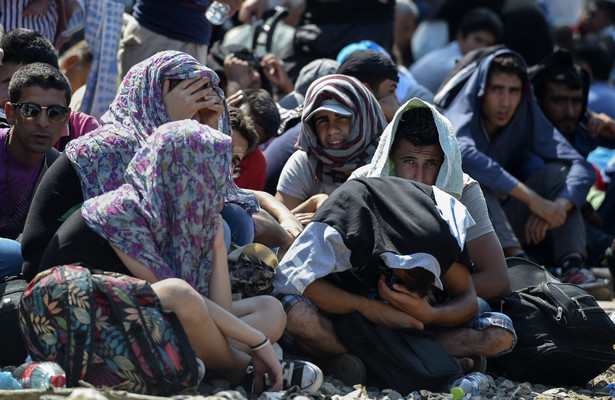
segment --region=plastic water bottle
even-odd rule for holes
[[[1,373],[0,371],[0,389],[11,390],[22,389],[21,385],[13,376],[11,372],[6,371],[2,371]]]
[[[27,389],[47,389],[50,387],[60,388],[65,387],[66,381],[66,376],[64,371],[56,362],[45,361],[47,362],[35,362],[25,363],[16,368],[13,372],[13,377],[21,383],[22,388]]]
[[[607,387],[609,390],[609,394],[611,397],[615,397],[615,383],[610,383]]]
[[[455,400],[466,399],[483,393],[491,387],[495,385],[494,379],[487,375],[477,371],[475,371],[458,379],[451,384],[451,393]]]
[[[230,6],[224,3],[217,1],[213,1],[207,9],[205,14],[208,21],[215,25],[221,25],[228,18],[230,11]]]

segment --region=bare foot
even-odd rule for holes
[[[44,14],[49,11],[49,0],[32,0],[26,7],[22,13],[22,16],[34,16]]]

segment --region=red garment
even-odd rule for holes
[[[240,188],[263,191],[265,186],[266,176],[266,160],[264,154],[260,149],[256,148],[253,152],[246,156],[233,171],[233,176],[235,184]]]
[[[606,191],[606,184],[598,167],[595,163],[591,163],[591,164],[594,169],[596,173],[596,179],[593,186],[602,191]]]

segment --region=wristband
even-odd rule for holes
[[[268,337],[266,337],[266,339],[261,343],[255,346],[250,347],[250,348],[252,351],[256,351],[261,349],[265,347],[270,344],[270,341]]]

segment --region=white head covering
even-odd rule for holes
[[[444,160],[437,177],[435,186],[456,198],[460,199],[463,188],[463,174],[461,164],[461,156],[455,135],[451,124],[448,119],[438,112],[434,106],[418,98],[413,98],[400,107],[380,138],[379,144],[373,157],[371,163],[360,168],[353,173],[353,177],[382,177],[395,176],[394,166],[389,157],[390,152],[398,125],[404,112],[414,108],[430,108],[439,136],[439,142],[444,154]]]

